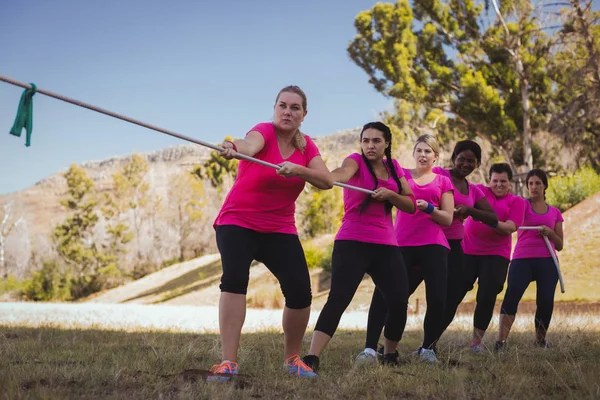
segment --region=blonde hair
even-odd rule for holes
[[[299,95],[302,99],[302,106],[305,113],[307,110],[307,97],[303,90],[299,86],[291,85],[287,86],[280,90],[276,98],[275,105],[276,105],[281,93],[290,92]],[[307,142],[304,134],[298,129],[295,134],[293,140],[293,146],[303,153],[307,145]]]
[[[413,154],[417,145],[420,143],[424,143],[430,147],[439,158],[439,152],[440,148],[439,143],[436,138],[432,135],[428,134],[424,134],[420,136],[419,136],[413,148]]]

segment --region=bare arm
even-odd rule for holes
[[[379,201],[388,201],[401,211],[411,214],[414,214],[416,210],[414,199],[414,195],[405,178],[401,176],[400,181],[402,188],[402,194],[397,193],[385,188],[377,188],[371,197]]]
[[[541,231],[540,229],[540,234],[546,236],[551,240],[555,247],[556,251],[561,251],[563,248],[563,231],[562,222],[557,222],[555,226],[554,230],[553,230],[546,226],[542,226]]]
[[[276,171],[280,175],[286,177],[298,177],[308,182],[319,189],[331,189],[333,186],[333,180],[331,172],[329,171],[321,157],[322,156],[315,156],[309,163],[307,167],[292,163],[287,161],[280,164],[280,169]]]
[[[494,232],[500,235],[505,236],[511,235],[512,233],[516,232],[517,228],[515,223],[511,220],[506,220],[508,221],[500,221],[499,220],[498,225],[495,229],[494,227]]]
[[[346,183],[354,176],[358,169],[358,165],[355,160],[350,158],[346,158],[342,163],[341,167],[334,169],[331,173],[333,180],[342,183]]]
[[[450,226],[452,222],[453,217],[454,205],[454,197],[452,192],[449,191],[442,194],[440,203],[440,207],[435,207],[433,211],[430,215],[435,222],[443,226]],[[417,200],[417,206],[419,210],[424,211],[428,208],[428,204],[425,200]]]
[[[242,154],[252,157],[264,148],[264,139],[261,133],[254,131],[250,131],[244,139],[238,139],[232,142],[225,141],[220,145],[225,149],[218,154],[227,159],[231,159],[234,158],[236,152]],[[237,151],[233,148],[237,148]]]
[[[484,197],[475,202],[474,207],[469,207],[460,205],[456,207],[454,213],[465,218],[469,216],[475,220],[483,222],[484,224],[492,226],[498,224],[498,220],[497,216],[495,212],[492,208],[487,199]]]

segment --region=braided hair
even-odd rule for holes
[[[374,129],[383,133],[384,140],[389,143],[385,150],[385,155],[388,168],[398,187],[398,193],[402,195],[402,186],[395,167],[393,163],[391,154],[392,140],[392,134],[390,128],[381,122],[371,122],[364,125],[359,138],[362,140],[363,132],[368,129]],[[374,191],[378,186],[378,180],[372,165],[361,149],[361,155],[367,167],[375,182]],[[361,205],[360,213],[364,212],[372,200],[370,195],[367,196]],[[385,212],[390,213],[393,206],[389,201],[385,201]]]

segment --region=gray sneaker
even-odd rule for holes
[[[377,355],[370,352],[365,349],[356,356],[355,361],[355,362],[363,364],[378,364],[378,359]]]
[[[430,349],[421,348],[420,352],[419,353],[419,359],[426,362],[431,363],[440,363],[435,354],[434,350]]]
[[[471,353],[476,354],[481,354],[485,353],[485,349],[482,343],[477,343],[479,344],[474,344],[470,345],[470,349]]]

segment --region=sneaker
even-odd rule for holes
[[[476,354],[483,354],[485,351],[485,349],[482,343],[473,343],[470,345],[470,349],[471,353]]]
[[[355,361],[356,362],[363,364],[377,364],[378,362],[378,354],[373,349],[367,348],[361,352],[356,356]]]
[[[494,345],[494,350],[493,348],[494,353],[497,353],[505,351],[507,349],[507,345],[506,341],[496,341]]]
[[[422,348],[421,346],[418,348],[410,354],[413,357],[418,358],[420,355]]]
[[[316,373],[318,373],[320,361],[318,356],[314,355],[308,355],[304,357],[303,356],[302,361]]]
[[[393,352],[395,353],[390,353],[384,354],[381,361],[383,365],[391,366],[394,367],[399,365],[399,355],[398,351]]]
[[[419,360],[424,361],[431,363],[439,363],[439,361],[436,356],[436,354],[434,350],[430,349],[421,348],[419,355]]]
[[[543,348],[547,349],[553,347],[551,343],[545,339],[541,339],[543,340],[537,340],[534,342],[537,347]]]
[[[317,377],[317,374],[312,368],[305,364],[298,354],[296,354],[286,359],[283,365],[283,369],[294,375],[296,375],[300,377],[311,378]]]
[[[216,364],[211,367],[209,371],[216,375],[211,375],[207,377],[207,381],[212,382],[226,382],[231,380],[234,376],[238,374],[238,364],[227,360],[219,364]]]

